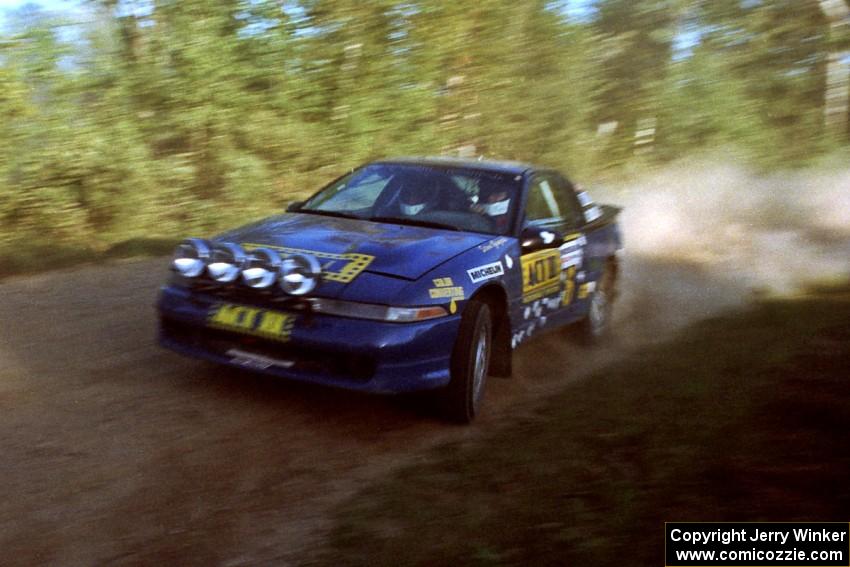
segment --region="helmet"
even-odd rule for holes
[[[399,199],[401,212],[405,215],[411,216],[416,215],[430,208],[434,196],[433,192],[428,191],[424,185],[417,183],[413,180],[408,180],[402,186]]]
[[[478,204],[482,212],[489,216],[496,217],[508,214],[511,199],[508,190],[503,184],[487,180],[481,180],[479,184]]]

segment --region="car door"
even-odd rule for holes
[[[588,288],[585,284],[588,240],[584,231],[585,217],[573,184],[560,174],[554,174],[554,182],[557,186],[556,195],[561,214],[562,223],[559,225],[563,239],[559,247],[563,286],[560,306],[561,310],[558,319],[567,322],[577,319],[583,314],[581,300],[587,298]]]
[[[520,337],[524,339],[540,329],[559,322],[567,317],[565,307],[569,307],[569,302],[564,305],[565,297],[571,301],[574,293],[576,269],[564,268],[561,236],[574,228],[577,221],[574,214],[574,209],[561,193],[564,187],[563,181],[555,172],[538,172],[529,180],[523,217],[523,229],[529,229],[539,236],[534,247],[525,249],[520,257],[522,272],[522,295]],[[568,271],[571,279],[567,278]]]

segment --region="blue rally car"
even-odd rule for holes
[[[161,345],[181,353],[283,377],[370,392],[391,393],[438,389],[449,417],[470,422],[479,410],[486,377],[511,375],[512,349],[542,330],[575,323],[582,337],[592,342],[606,333],[615,294],[621,239],[616,219],[619,208],[597,205],[557,171],[516,163],[433,158],[410,158],[371,162],[336,180],[305,201],[289,205],[287,212],[209,239],[187,238],[173,254],[171,280],[163,287],[158,301]]]

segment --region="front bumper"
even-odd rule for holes
[[[160,318],[159,341],[162,346],[186,355],[286,378],[355,390],[377,393],[399,393],[439,388],[448,384],[450,377],[450,357],[460,324],[460,316],[456,315],[415,323],[391,323],[293,311],[245,298],[240,299],[239,304],[297,314],[288,339],[283,342],[207,326],[211,311],[223,303],[232,304],[232,300],[176,286],[162,288],[158,302]],[[273,362],[269,364],[257,364],[256,360]]]

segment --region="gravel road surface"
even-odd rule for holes
[[[580,380],[623,353],[642,346],[684,324],[741,301],[740,295],[689,266],[627,260],[617,335],[613,345],[594,351],[570,345],[558,332],[535,338],[516,351],[515,377],[489,380],[485,412],[471,428],[443,423],[417,400],[368,396],[287,382],[183,358],[156,347],[154,300],[168,268],[166,260],[150,258],[0,281],[0,485],[0,547],[3,564],[111,565],[134,564],[299,564],[321,544],[330,509],[366,483],[376,481],[395,467],[422,459],[425,450],[441,442],[470,440],[533,408],[536,400],[574,380]]]

